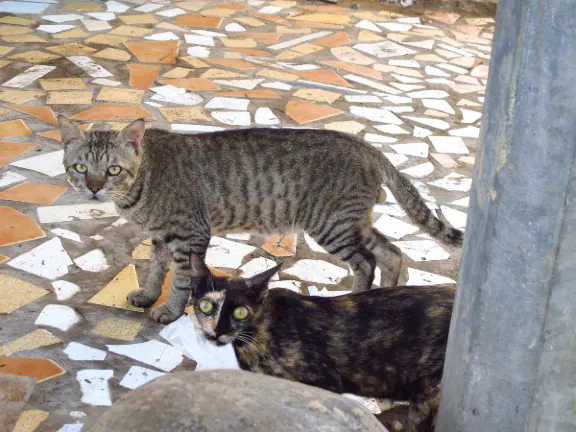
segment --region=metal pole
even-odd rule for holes
[[[576,432],[576,0],[500,0],[482,128],[473,184],[459,281],[449,338],[440,411],[436,431],[441,432]]]

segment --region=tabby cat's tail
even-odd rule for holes
[[[428,207],[415,186],[397,170],[385,156],[381,154],[381,162],[386,175],[385,184],[389,188],[400,205],[406,212],[411,219],[429,233],[433,237],[448,245],[461,246],[463,242],[463,232],[457,229],[451,227],[438,219]]]

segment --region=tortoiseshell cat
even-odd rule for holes
[[[338,393],[349,393],[369,397],[409,400],[408,428],[410,432],[433,432],[440,396],[440,387],[454,295],[454,289],[447,287],[413,287],[381,288],[329,298],[300,295],[289,290],[280,288],[268,290],[268,280],[279,270],[278,266],[245,280],[217,277],[212,275],[200,257],[192,254],[190,260],[195,275],[194,282],[198,288],[194,303],[196,319],[204,337],[218,345],[232,343],[241,369],[275,376],[323,388]]]
[[[135,306],[148,307],[158,299],[172,256],[174,260],[174,274],[168,302],[152,311],[152,319],[167,324],[181,316],[191,294],[189,253],[204,256],[212,235],[240,232],[275,234],[305,231],[328,251],[350,264],[355,276],[353,291],[362,291],[371,288],[377,260],[382,269],[382,286],[393,286],[397,284],[401,266],[401,251],[371,226],[371,211],[379,196],[383,180],[409,216],[429,233],[446,244],[458,245],[462,243],[463,232],[447,226],[433,215],[414,186],[404,178],[380,151],[352,136],[332,131],[299,129],[249,129],[187,135],[154,129],[145,130],[144,120],[137,120],[120,132],[95,130],[86,133],[63,116],[58,117],[65,152],[64,163],[69,181],[76,190],[88,198],[113,201],[122,216],[149,231],[153,240],[149,277],[144,289],[130,294],[128,300]]]

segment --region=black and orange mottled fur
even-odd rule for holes
[[[349,393],[369,397],[409,400],[410,404],[407,429],[412,432],[432,431],[439,402],[440,386],[454,295],[454,289],[449,287],[405,287],[383,288],[329,298],[301,295],[285,289],[268,290],[267,282],[279,268],[274,268],[247,280],[226,279],[212,276],[200,258],[192,254],[191,265],[199,276],[196,280],[199,290],[195,300],[195,314],[205,337],[219,345],[232,343],[242,369],[297,381],[339,393]],[[201,299],[213,300],[215,312],[207,316],[200,311],[198,306]],[[232,313],[237,306],[246,306],[250,311],[249,317],[241,322],[235,319]]]

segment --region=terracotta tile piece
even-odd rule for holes
[[[235,69],[244,70],[249,70],[257,68],[252,64],[248,62],[241,60],[237,60],[215,59],[211,59],[207,58],[205,61],[212,64],[216,64],[224,66]]]
[[[170,122],[178,121],[183,120],[185,121],[190,120],[205,120],[210,121],[210,119],[207,115],[202,107],[177,107],[173,108],[160,108],[160,111],[165,118]]]
[[[4,246],[46,237],[44,232],[34,220],[27,216],[9,207],[0,207],[0,246]]]
[[[260,57],[269,57],[272,55],[270,52],[261,50],[246,48],[234,48],[230,50],[236,52],[237,52],[245,54],[249,56]]]
[[[41,423],[42,423],[47,419],[49,415],[49,411],[35,410],[24,410],[21,414],[14,428],[13,432],[33,432],[37,430]]]
[[[324,29],[341,29],[345,28],[342,25],[332,24],[323,23],[317,22],[297,21],[295,25],[297,27],[309,28]]]
[[[113,318],[109,318],[98,323],[91,331],[92,334],[110,338],[128,341],[132,341],[137,337],[139,332],[143,329],[144,323],[139,321],[135,321]]]
[[[246,6],[244,4],[236,3],[216,3],[217,7],[222,8],[232,9],[239,10],[245,9]]]
[[[285,113],[299,124],[304,124],[330,117],[340,114],[343,111],[324,105],[318,105],[308,102],[300,100],[289,100],[285,108]]]
[[[169,84],[189,90],[194,91],[209,91],[220,90],[220,87],[212,82],[204,78],[184,78],[180,79],[176,79],[160,80],[161,84]]]
[[[0,138],[11,137],[24,136],[31,135],[32,131],[28,128],[24,121],[20,119],[15,120],[0,122]]]
[[[137,24],[155,24],[159,22],[153,15],[143,14],[139,15],[120,15],[119,17],[124,23],[128,25]]]
[[[1,264],[9,260],[10,258],[6,256],[2,255],[0,255],[0,264]]]
[[[63,375],[66,371],[53,361],[49,359],[41,358],[13,357],[0,357],[0,369],[4,373],[23,376],[27,376],[36,379],[38,384],[49,379]]]
[[[129,85],[133,87],[144,89],[148,89],[156,79],[160,71],[161,67],[159,66],[136,64],[128,64],[129,72],[130,72]]]
[[[44,94],[42,92],[34,91],[7,90],[0,90],[0,100],[6,102],[14,104],[20,104],[28,102]]]
[[[141,62],[154,63],[159,63],[172,64],[176,63],[176,59],[178,54],[179,45],[179,41],[144,41],[140,42],[127,42],[124,44]]]
[[[0,167],[1,167],[9,163],[15,158],[21,154],[35,147],[35,144],[27,143],[5,142],[0,142]]]
[[[214,29],[219,28],[224,18],[218,17],[210,17],[198,15],[179,15],[174,20],[175,24],[193,27],[208,28]]]
[[[340,46],[345,44],[352,43],[347,33],[342,31],[334,34],[314,41],[314,44],[322,46],[331,48]]]
[[[287,20],[277,15],[273,14],[268,14],[253,12],[247,12],[247,14],[262,19],[273,22],[280,25],[287,25],[289,24]]]
[[[235,14],[236,10],[231,9],[213,8],[215,9],[209,9],[203,10],[199,13],[203,16],[218,17],[229,17]]]
[[[379,80],[382,80],[382,77],[381,73],[375,70],[365,67],[348,63],[341,61],[320,61],[319,63],[331,66],[338,69],[342,69],[349,72],[356,73],[362,75]]]
[[[39,80],[41,87],[45,90],[83,90],[87,88],[81,78],[57,78],[55,79],[41,79]]]
[[[21,280],[8,276],[0,274],[0,298],[2,298],[2,302],[0,302],[0,314],[8,314],[33,301],[51,292]],[[0,218],[0,226],[4,223]],[[0,239],[2,238],[2,234],[0,231]],[[6,207],[0,207],[1,209]]]
[[[272,255],[276,257],[283,257],[294,256],[296,253],[296,249],[297,235],[293,234],[292,235],[280,236],[272,236],[267,238],[261,247],[266,251]]]
[[[42,106],[13,105],[9,105],[10,108],[30,115],[50,124],[57,125],[57,121],[54,113],[51,108]]]
[[[145,118],[153,118],[153,116],[146,110],[140,106],[120,104],[100,104],[79,113],[71,117],[71,119],[82,120],[118,120],[125,119],[123,120]]]
[[[258,27],[266,25],[267,24],[263,22],[254,18],[248,17],[238,17],[240,18],[235,18],[235,20],[242,23],[252,27]]]
[[[255,90],[250,90],[246,92],[246,96],[249,98],[255,98],[276,99],[281,99],[282,97],[277,94],[277,93],[270,89],[259,89]]]
[[[43,329],[38,329],[6,344],[0,346],[0,356],[9,356],[15,353],[32,350],[46,346],[62,343],[63,341],[48,331]]]
[[[301,21],[316,22],[328,24],[332,24],[345,25],[349,23],[349,19],[348,15],[320,14],[304,14],[290,17],[290,19]]]
[[[44,205],[49,205],[58,199],[67,188],[64,186],[30,182],[25,182],[0,192],[0,199],[12,201],[26,202]]]
[[[319,70],[303,71],[297,71],[296,73],[302,77],[312,81],[341,86],[346,87],[353,87],[353,85],[348,82],[335,72],[330,70],[325,70],[317,69]]]
[[[126,89],[113,87],[108,87],[104,86],[101,89],[96,99],[102,101],[117,102],[135,104],[140,104],[142,100],[145,90],[130,89]]]
[[[88,303],[97,304],[142,312],[143,308],[137,308],[128,304],[126,298],[127,294],[135,290],[139,289],[139,284],[134,264],[129,264],[119,273],[101,290],[98,293],[88,300]]]
[[[280,33],[271,33],[249,32],[241,32],[239,35],[260,40],[264,39],[265,40],[277,40],[281,37]]]
[[[233,91],[229,92],[224,92],[218,93],[218,96],[227,97],[246,97],[246,92],[242,91]]]
[[[79,104],[88,105],[92,104],[92,91],[86,91],[82,92],[80,91],[49,91],[46,101],[46,104],[63,105],[63,104],[70,105],[75,105]]]

